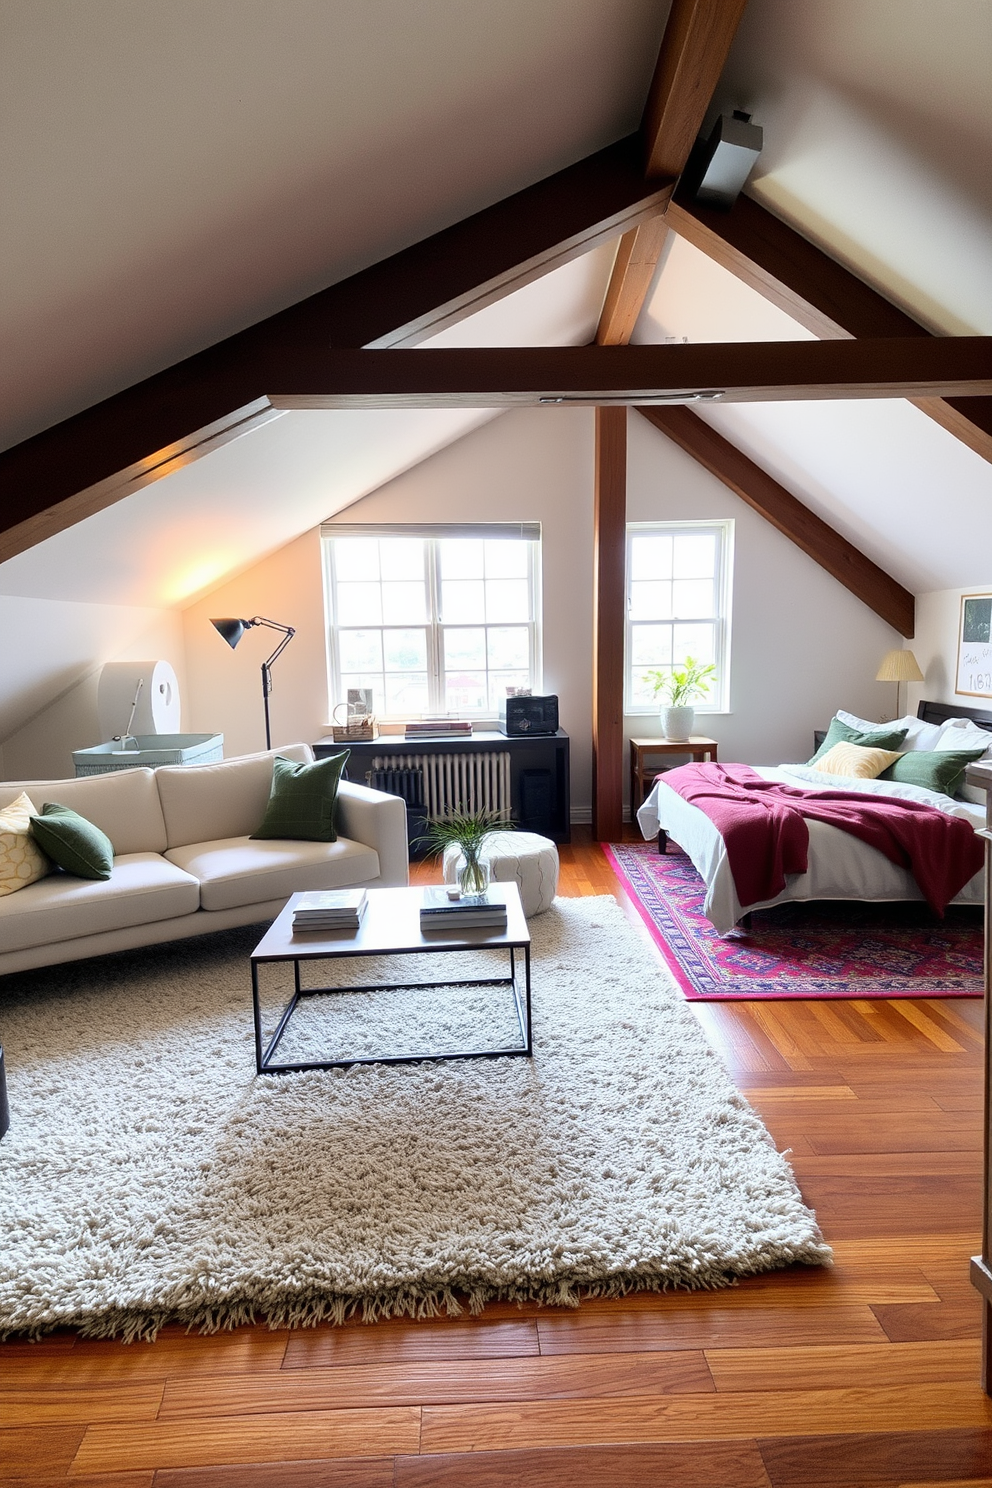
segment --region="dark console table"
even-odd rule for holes
[[[514,821],[520,829],[538,833],[560,844],[570,842],[569,736],[562,729],[553,735],[507,737],[499,731],[475,731],[471,737],[406,740],[402,735],[384,735],[373,741],[343,745],[325,737],[311,746],[319,759],[347,748],[351,750],[345,774],[354,783],[367,784],[373,760],[392,756],[508,753],[510,757],[510,805]]]

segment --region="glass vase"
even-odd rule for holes
[[[467,857],[463,853],[458,862],[456,878],[460,892],[464,896],[484,894],[488,888],[490,880],[490,866],[487,858]]]

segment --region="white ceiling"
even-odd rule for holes
[[[667,16],[666,0],[296,0],[0,0],[0,346],[0,449],[603,147],[637,127]]]
[[[135,7],[133,0],[0,0],[4,45],[0,60],[0,244],[1,442],[12,441],[561,167],[636,127],[668,9],[667,0],[366,0],[173,0]],[[937,329],[992,331],[992,175],[989,171],[992,6],[985,0],[751,0],[716,99],[720,107],[748,106],[765,129],[765,149],[749,191]],[[288,414],[0,567],[0,593],[146,606],[182,604],[492,415],[443,412]],[[906,404],[858,405],[742,405],[706,411],[715,425],[915,591],[986,581],[992,468]],[[808,334],[685,243],[672,240],[635,339],[790,339]],[[436,338],[435,344],[568,344],[590,339],[609,268],[609,248],[553,274]]]
[[[164,607],[191,603],[203,593],[493,417],[494,409],[472,410],[378,410],[287,413],[0,565],[0,595]],[[612,265],[614,247],[608,245],[556,270],[423,343],[430,346],[584,344],[593,338]]]

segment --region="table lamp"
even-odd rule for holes
[[[901,648],[890,650],[884,657],[876,677],[878,681],[895,681],[897,690],[897,705],[895,717],[901,717],[900,700],[901,682],[924,681],[924,676],[912,651]]]

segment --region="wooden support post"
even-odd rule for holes
[[[598,841],[618,841],[622,834],[622,785],[626,482],[627,409],[623,407],[596,407],[595,418],[594,617],[593,676],[593,838]]]

